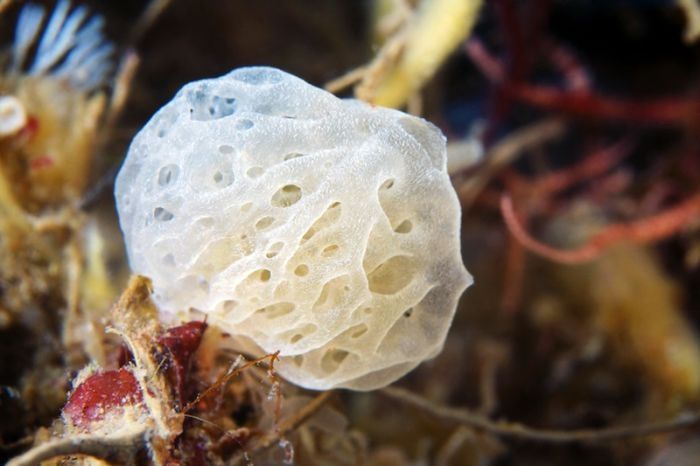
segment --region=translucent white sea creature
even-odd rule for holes
[[[188,84],[146,124],[133,141],[115,184],[118,211],[133,272],[150,277],[163,318],[188,320],[205,312],[210,325],[219,327],[239,341],[250,340],[259,348],[246,348],[251,354],[280,352],[276,370],[288,380],[310,389],[347,388],[367,390],[387,385],[441,351],[461,293],[473,282],[460,257],[460,205],[447,173],[445,138],[437,127],[424,120],[396,111],[338,98],[278,69],[259,67],[237,69],[224,76]]]

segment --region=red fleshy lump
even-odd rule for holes
[[[165,369],[167,378],[171,386],[176,399],[177,399],[182,407],[186,400],[186,382],[190,367],[190,361],[192,356],[199,346],[204,332],[207,326],[206,322],[191,322],[169,329],[162,335],[158,339],[159,344],[163,346],[168,357]]]
[[[143,395],[135,377],[128,368],[119,368],[121,369],[97,373],[89,377],[77,387],[71,395],[63,409],[63,416],[67,423],[82,430],[88,431],[96,422],[102,422],[108,414],[116,413],[128,406],[140,405],[143,400]]]
[[[99,372],[87,377],[72,393],[63,409],[63,416],[66,423],[82,431],[92,430],[106,418],[121,414],[129,408],[137,412],[145,409],[142,390],[130,366],[125,365],[134,359],[128,351],[122,350],[124,354],[120,355],[118,359],[124,366],[119,369]],[[185,401],[186,383],[189,372],[191,357],[198,348],[207,325],[203,322],[190,322],[180,326],[169,329],[157,338],[156,350],[164,360],[161,367],[165,373],[167,381],[176,400],[182,406]]]

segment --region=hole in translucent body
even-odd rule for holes
[[[260,177],[264,172],[264,168],[256,166],[257,167],[252,167],[247,170],[246,173],[247,176],[253,179]]]
[[[237,302],[233,300],[225,300],[222,304],[222,311],[226,314],[233,312],[237,304]]]
[[[326,210],[311,226],[303,235],[301,241],[302,244],[312,238],[315,234],[324,229],[329,227],[339,220],[341,213],[341,202],[333,202]]]
[[[267,282],[271,279],[271,274],[270,270],[266,269],[261,269],[254,272],[249,276],[254,277],[256,277],[258,281],[263,282]]]
[[[282,187],[272,196],[271,201],[271,205],[274,207],[280,207],[284,208],[293,205],[301,199],[302,195],[301,189],[298,185],[290,184]]]
[[[274,222],[275,221],[274,217],[271,217],[267,216],[260,219],[256,222],[255,227],[258,230],[264,230],[271,226]]]
[[[284,245],[284,243],[280,242],[276,242],[269,248],[266,254],[267,259],[268,258],[272,258],[276,256],[280,252]]]
[[[351,338],[356,339],[360,337],[365,334],[368,330],[368,328],[366,324],[360,324],[350,329],[350,334]]]
[[[294,304],[287,302],[279,302],[281,303],[276,303],[257,310],[256,309],[256,313],[264,315],[268,319],[276,319],[284,316],[290,313],[294,310],[295,306]]]
[[[317,300],[312,307],[312,311],[317,312],[323,312],[338,308],[342,304],[349,289],[348,283],[350,278],[346,275],[344,275],[332,279],[325,283]]]
[[[229,171],[216,171],[212,177],[215,186],[219,188],[223,188],[229,186],[233,183],[233,174]]]
[[[332,256],[337,253],[339,249],[339,245],[330,245],[326,247],[321,251],[321,255],[324,257],[328,257]]]
[[[380,186],[380,190],[386,190],[391,189],[394,185],[394,179],[388,179]]]
[[[417,270],[417,268],[413,261],[407,256],[394,256],[381,264],[368,274],[369,287],[372,292],[385,295],[391,295],[398,292],[410,283]]]
[[[173,184],[177,181],[179,174],[179,167],[174,164],[170,164],[161,168],[158,173],[158,186],[165,187]]]
[[[234,127],[238,130],[246,130],[250,129],[254,126],[254,122],[248,119],[241,119],[243,120],[239,120]]]
[[[294,274],[301,277],[305,276],[309,273],[309,269],[307,265],[303,264],[297,266],[294,271]]]
[[[167,112],[158,117],[158,121],[156,122],[157,130],[157,136],[160,138],[164,138],[170,131],[176,122],[178,118],[178,114],[176,113]]]
[[[162,260],[163,264],[169,267],[174,267],[176,264],[174,256],[172,253],[169,253],[164,256]]]
[[[304,154],[296,152],[292,152],[285,155],[283,160],[286,161],[301,157],[305,156],[304,155]]]
[[[410,233],[412,230],[413,225],[411,221],[409,220],[405,220],[399,224],[394,230],[396,233],[405,234]]]
[[[318,328],[312,324],[307,324],[300,328],[294,329],[287,333],[282,338],[289,338],[290,343],[296,343],[316,332]]]
[[[349,354],[347,351],[338,349],[329,349],[324,355],[321,360],[321,368],[325,373],[330,374],[336,372],[340,366]]]
[[[175,216],[169,211],[164,208],[160,207],[156,207],[153,212],[153,214],[154,218],[158,221],[165,222],[172,220]]]

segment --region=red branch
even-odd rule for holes
[[[585,68],[579,61],[577,56],[569,48],[551,41],[548,45],[548,54],[552,64],[562,75],[567,89],[571,91],[586,92],[590,92],[592,86],[591,79]]]
[[[608,247],[622,240],[639,244],[646,244],[663,239],[677,232],[700,214],[700,192],[685,201],[654,216],[625,224],[612,224],[591,238],[588,243],[574,249],[562,250],[542,243],[529,234],[521,224],[514,209],[511,197],[506,194],[502,195],[500,203],[501,212],[505,222],[512,235],[527,249],[537,254],[557,262],[567,264],[578,264],[590,261],[596,258]]]
[[[577,184],[602,175],[616,165],[631,152],[634,144],[629,140],[623,140],[621,141],[593,152],[585,157],[578,163],[570,167],[541,176],[533,182],[533,189],[540,194],[557,193]]]
[[[473,39],[467,42],[465,50],[475,64],[488,79],[499,84],[505,93],[518,100],[536,106],[573,115],[638,123],[661,125],[691,125],[700,123],[700,95],[674,96],[648,100],[633,100],[603,95],[586,91],[564,90],[551,86],[514,82],[504,79],[504,67],[501,61],[490,54],[478,39]]]
[[[700,121],[700,96],[669,97],[652,100],[629,100],[585,92],[567,91],[551,87],[527,84],[513,84],[504,89],[517,99],[528,104],[575,115],[616,120],[621,120],[639,123],[667,125],[686,125]]]

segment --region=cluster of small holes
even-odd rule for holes
[[[236,99],[233,97],[226,97],[207,93],[204,89],[194,91],[190,91],[187,95],[187,99],[190,105],[190,115],[193,120],[200,121],[208,121],[220,119],[234,114],[236,109]]]
[[[289,184],[284,186],[274,193],[272,197],[270,202],[273,207],[280,207],[284,208],[293,205],[300,200],[302,196],[302,192],[300,187],[293,184]]]

